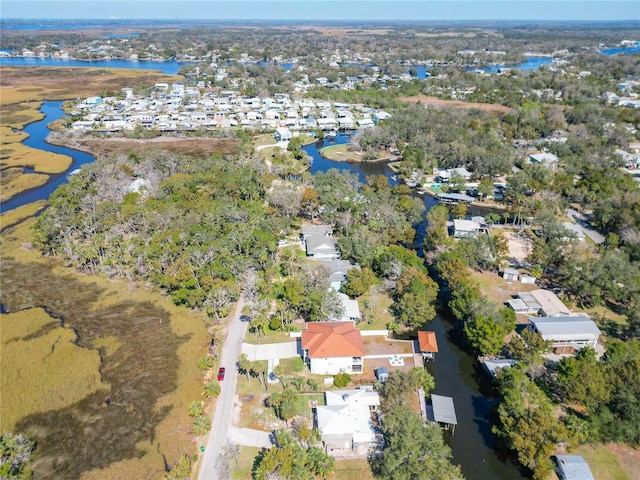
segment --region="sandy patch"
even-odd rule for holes
[[[528,236],[521,232],[503,231],[504,235],[508,242],[509,256],[511,263],[517,266],[525,264],[528,256],[532,250],[532,241]]]
[[[432,105],[440,107],[444,107],[466,109],[479,109],[489,113],[501,115],[512,110],[508,107],[497,104],[480,103],[466,102],[458,100],[443,100],[439,98],[425,95],[416,95],[418,96],[405,97],[401,97],[400,100],[406,103],[420,103],[424,105]]]

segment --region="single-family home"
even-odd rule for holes
[[[473,238],[477,237],[481,230],[481,225],[476,222],[472,220],[460,219],[454,219],[454,238],[467,238],[471,237]]]
[[[561,480],[595,480],[595,479],[587,463],[583,457],[579,455],[557,455],[556,459],[558,467],[557,472]]]
[[[532,154],[529,158],[531,163],[538,163],[543,165],[546,167],[552,166],[553,168],[557,164],[558,158],[556,155],[550,153],[542,152],[543,153]]]
[[[366,452],[377,440],[377,435],[374,426],[373,419],[380,404],[379,394],[370,386],[363,386],[358,389],[326,391],[325,396],[325,405],[316,407],[317,427],[326,450],[330,453],[335,450],[358,450]]]
[[[281,128],[277,128],[275,133],[274,134],[275,139],[280,142],[281,141],[288,141],[292,139],[293,135],[289,128],[283,127],[279,127]]]
[[[361,316],[357,300],[350,299],[346,294],[338,292],[338,296],[342,305],[342,312],[339,317],[334,318],[330,318],[330,320],[337,321],[352,321],[357,323],[361,320]]]
[[[330,287],[337,291],[339,291],[342,286],[347,280],[347,275],[348,271],[354,268],[359,270],[361,266],[352,264],[347,260],[334,259],[332,260],[326,260],[321,263],[328,271],[328,276]]]
[[[538,289],[530,292],[519,292],[517,298],[510,300],[506,302],[516,313],[535,314],[548,317],[561,316],[568,316],[572,314],[571,310],[563,304],[561,300],[551,291],[542,289]]]
[[[301,344],[303,353],[303,359],[308,363],[312,374],[335,375],[342,372],[359,374],[363,372],[364,345],[362,339],[361,332],[356,328],[353,321],[346,322],[313,322],[308,324],[307,330],[303,331]]]
[[[329,259],[335,259],[339,258],[340,254],[337,248],[337,239],[331,237],[332,229],[329,225],[307,225],[302,227],[302,239],[305,243],[307,256],[313,258],[322,260]]]
[[[379,111],[374,114],[374,116],[373,120],[376,124],[391,117],[392,115],[387,112],[383,111]]]
[[[591,318],[585,314],[574,314],[576,315],[549,317],[528,317],[528,321],[527,328],[532,331],[540,333],[543,339],[551,342],[551,346],[556,354],[570,354],[587,346],[595,349],[601,332]]]

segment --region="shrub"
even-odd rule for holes
[[[197,435],[201,435],[207,433],[211,428],[211,421],[208,416],[200,415],[195,418],[193,425],[193,432]]]
[[[302,371],[305,367],[305,363],[303,359],[300,357],[295,357],[292,363],[292,368],[294,372],[298,373]]]
[[[339,388],[343,388],[347,386],[351,381],[351,378],[349,374],[345,373],[340,373],[334,377],[334,385]]]
[[[210,382],[205,385],[204,391],[204,395],[208,398],[216,397],[220,394],[221,390],[220,385],[218,382]]]
[[[212,368],[214,364],[214,360],[210,357],[208,356],[204,356],[206,357],[201,357],[198,363],[198,367],[203,371],[208,370]]]
[[[201,415],[204,411],[204,406],[203,402],[198,401],[194,401],[189,404],[188,411],[189,416],[193,417],[197,417]]]

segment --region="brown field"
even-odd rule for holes
[[[422,95],[400,98],[401,101],[408,103],[420,103],[424,105],[430,105],[442,107],[465,109],[479,109],[489,113],[500,115],[504,114],[510,111],[510,108],[502,105],[496,104],[478,103],[466,102],[458,100],[443,100],[436,97]]]
[[[145,154],[158,149],[198,157],[207,156],[213,154],[220,154],[227,155],[235,153],[240,143],[238,139],[225,139],[194,137],[163,137],[151,139],[130,139],[121,137],[107,138],[95,138],[89,137],[74,141],[73,144],[64,144],[69,147],[87,151],[98,157],[108,157],[120,154],[127,155],[131,153]]]
[[[105,90],[117,91],[123,87],[151,86],[158,82],[175,81],[183,77],[166,75],[157,71],[125,69],[113,69],[74,67],[35,67],[31,68],[15,67],[2,67],[0,79],[1,92],[0,99],[0,104],[4,105],[26,101],[59,100],[73,99],[98,95]]]
[[[10,368],[16,365],[33,373],[25,381],[33,383],[33,388],[18,387],[30,396],[29,401],[13,402],[10,419],[16,430],[38,440],[37,456],[32,463],[36,478],[78,478],[93,479],[138,478],[163,479],[166,464],[174,464],[183,452],[193,454],[201,439],[195,443],[187,407],[191,401],[202,399],[203,373],[197,368],[198,359],[207,353],[208,338],[204,322],[199,314],[175,306],[166,298],[144,286],[130,282],[74,273],[55,260],[43,257],[29,246],[32,218],[15,227],[5,229],[2,235],[2,282],[1,301],[12,315],[2,315],[3,382]],[[29,330],[37,333],[13,333],[3,327],[13,316],[38,311],[35,307],[43,307],[48,314],[42,313],[41,324],[31,323]],[[7,398],[20,398],[15,386],[2,384],[3,417],[8,404]],[[82,372],[97,381],[76,379]],[[50,399],[49,390],[55,387],[58,396]],[[9,366],[4,364],[7,351],[11,353]],[[25,344],[39,348],[11,348]],[[69,381],[69,388],[63,392],[60,386]],[[53,374],[40,372],[46,366]]]

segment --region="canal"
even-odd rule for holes
[[[452,323],[438,316],[428,327],[438,335],[439,353],[429,368],[435,379],[436,387],[434,393],[453,397],[459,422],[454,435],[444,435],[452,450],[454,463],[461,466],[462,472],[467,480],[522,480],[526,479],[511,459],[502,457],[495,449],[495,438],[491,431],[491,412],[496,399],[481,392],[473,358],[460,348],[452,335]],[[334,141],[323,140],[304,147],[304,151],[311,157],[311,173],[325,172],[333,168],[354,173],[363,183],[367,175],[385,175],[392,184],[398,183],[385,162],[357,163],[335,162],[320,156],[320,149],[327,145],[348,143],[350,135],[339,133]],[[92,156],[80,151],[48,144],[45,140],[49,132],[47,124],[63,116],[62,102],[46,101],[42,108],[45,118],[28,126],[25,130],[31,136],[24,142],[31,147],[72,156],[74,160],[69,172],[96,159]],[[69,173],[51,177],[47,184],[17,196],[2,205],[3,212],[34,201],[48,198],[58,186],[68,181]],[[420,245],[425,233],[426,224],[424,220],[416,226],[416,247]],[[424,195],[423,200],[427,211],[437,204],[434,198]]]

